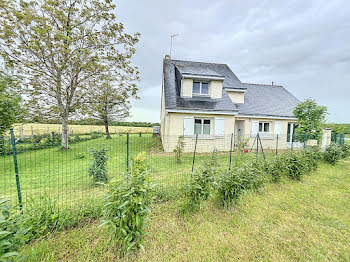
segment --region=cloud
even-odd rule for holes
[[[344,0],[324,1],[228,1],[163,1],[165,0],[133,1],[122,0],[117,3],[117,15],[124,24],[128,33],[141,32],[141,37],[134,60],[135,65],[140,68],[141,80],[139,84],[141,100],[133,102],[132,121],[159,121],[162,68],[162,60],[165,54],[169,53],[170,35],[174,33],[180,34],[173,42],[173,58],[213,62],[227,63],[242,81],[249,82],[282,84],[300,99],[311,97],[328,107],[331,114],[328,120],[336,122],[350,122],[348,101],[350,97],[349,79],[350,63],[350,3]]]

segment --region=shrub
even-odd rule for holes
[[[190,182],[186,188],[185,191],[186,200],[181,210],[181,214],[187,214],[191,213],[200,209],[201,201],[208,199],[211,194],[214,187],[214,183],[218,168],[217,154],[215,150],[209,162],[203,162],[199,169],[195,170]]]
[[[181,163],[181,159],[183,154],[185,142],[184,144],[184,137],[182,136],[181,135],[178,139],[177,145],[176,146],[174,150],[175,154],[175,158],[177,163]]]
[[[146,164],[144,154],[139,154],[134,160],[129,173],[127,173],[123,179],[110,183],[108,187],[108,192],[104,199],[104,217],[100,225],[106,225],[108,229],[110,238],[110,244],[117,245],[120,249],[120,254],[123,255],[127,253],[135,251],[140,248],[143,250],[143,242],[146,231],[147,217],[150,212],[150,208],[153,201],[152,190],[152,186],[149,181],[149,170]]]
[[[303,152],[303,157],[306,159],[307,163],[308,172],[311,171],[315,170],[318,166],[319,161],[323,158],[322,152],[318,146],[313,146],[315,147],[309,147],[304,151]]]
[[[90,162],[90,166],[88,170],[88,174],[93,178],[93,182],[98,183],[105,183],[108,181],[107,170],[107,163],[108,159],[107,152],[108,150],[105,148],[90,148],[88,151],[93,159]]]
[[[347,157],[350,156],[350,146],[349,144],[345,144],[342,146],[343,156],[345,158]]]
[[[324,159],[331,164],[334,165],[341,159],[343,155],[343,151],[340,145],[333,143],[332,144],[328,146],[324,152]]]
[[[291,152],[284,155],[283,156],[281,165],[284,166],[283,171],[288,177],[294,180],[301,180],[302,176],[306,174],[309,170],[308,164],[307,161],[301,153],[295,153]]]
[[[262,185],[264,180],[263,173],[256,164],[251,164],[225,172],[219,177],[217,188],[217,200],[222,206],[227,207],[235,203],[240,197],[244,193],[252,189],[256,189]]]
[[[20,257],[18,250],[25,242],[28,229],[22,225],[22,216],[15,216],[11,215],[11,208],[8,200],[4,198],[0,198],[0,261],[13,261],[13,260],[17,261]]]

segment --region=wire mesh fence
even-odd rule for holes
[[[309,146],[322,146],[322,140],[297,138],[288,134],[269,136],[248,134],[240,136],[229,135],[220,137],[193,136],[187,137],[174,136],[170,137],[159,137],[149,133],[137,133],[129,134],[122,133],[112,134],[112,139],[107,139],[102,134],[92,133],[74,136],[70,136],[70,150],[62,150],[59,136],[55,133],[18,139],[13,132],[13,137],[0,137],[0,197],[9,198],[13,204],[17,204],[21,200],[24,211],[26,206],[34,202],[40,204],[43,197],[48,197],[56,202],[61,207],[70,207],[83,204],[101,198],[107,189],[103,186],[93,183],[92,179],[87,173],[93,159],[90,153],[92,148],[100,149],[106,147],[108,159],[107,170],[109,180],[114,179],[123,179],[123,173],[127,172],[135,156],[144,151],[151,171],[151,180],[159,191],[179,192],[190,181],[192,170],[209,160],[214,150],[218,152],[218,160],[221,168],[230,168],[241,165],[251,159],[273,157],[277,154],[292,150],[302,150]]]

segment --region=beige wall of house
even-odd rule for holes
[[[212,80],[209,85],[210,91],[210,95],[212,99],[218,99],[222,98],[223,82],[223,81],[216,80]]]
[[[192,117],[202,119],[211,119],[211,125],[210,136],[198,135],[197,152],[212,152],[215,148],[219,151],[227,151],[230,149],[230,145],[231,135],[234,131],[235,119],[235,115],[217,115],[215,114],[211,115],[205,114],[171,113],[170,112],[165,114],[165,119],[164,123],[166,127],[162,135],[162,139],[163,147],[165,152],[172,152],[175,148],[177,144],[179,137],[184,135],[184,121],[185,117]],[[185,134],[185,152],[190,152],[194,150],[195,140],[195,135],[187,136]],[[215,129],[216,119],[224,120],[224,134],[219,136],[215,133]]]
[[[244,133],[243,137],[248,140],[249,149],[253,146],[256,135],[256,133],[251,133],[252,121],[258,121],[262,123],[270,123],[270,131],[267,135],[259,132],[259,134],[263,148],[267,150],[271,150],[276,149],[276,145],[280,149],[287,149],[292,145],[287,143],[287,133],[288,123],[295,123],[295,120],[278,119],[264,118],[247,118],[237,117],[236,120],[244,120]],[[278,133],[278,142],[277,140],[276,125],[281,125]],[[301,146],[295,143],[294,142],[293,147]],[[236,139],[237,141],[237,136]]]
[[[185,97],[192,97],[193,80],[194,79],[184,78],[182,81],[182,96]]]
[[[250,149],[254,145],[254,151],[256,148],[256,142],[254,143],[256,137],[256,133],[252,132],[252,121],[264,123],[270,123],[269,132],[265,134],[259,132],[262,146],[265,151],[278,149],[303,148],[303,143],[297,142],[291,143],[290,139],[287,138],[288,123],[296,123],[296,120],[286,119],[254,118],[241,117],[232,115],[219,115],[176,113],[166,113],[164,119],[166,120],[162,123],[166,126],[162,134],[162,141],[165,152],[173,152],[177,144],[179,136],[184,136],[184,118],[195,117],[193,118],[207,119],[211,119],[211,129],[210,136],[198,136],[197,152],[211,152],[215,149],[219,151],[229,151],[231,146],[231,138],[233,132],[234,142],[234,146],[237,146],[240,140],[244,139],[247,143],[247,148]],[[185,136],[185,145],[184,152],[193,152],[195,145],[195,135]],[[309,140],[307,143],[308,146],[314,146],[318,144],[322,146],[330,144],[330,131],[326,130],[327,136],[323,136],[324,142],[319,143],[314,140]],[[218,137],[215,133],[215,129],[216,119],[224,119],[224,133]],[[243,129],[238,137],[236,125],[238,126],[238,121],[243,121],[239,124]]]
[[[213,80],[209,81],[204,81],[209,83],[209,93],[211,98],[213,99],[217,99],[222,98],[223,81],[219,80]],[[183,79],[182,80],[182,84],[181,93],[183,97],[192,97],[193,81],[202,81],[200,80],[194,80],[189,78],[185,78]]]
[[[244,103],[244,92],[231,91],[227,91],[228,94],[230,98],[233,103]]]

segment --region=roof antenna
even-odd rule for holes
[[[171,59],[172,49],[172,44],[173,38],[179,35],[180,34],[173,34],[172,36],[171,34],[170,48],[170,57]]]

